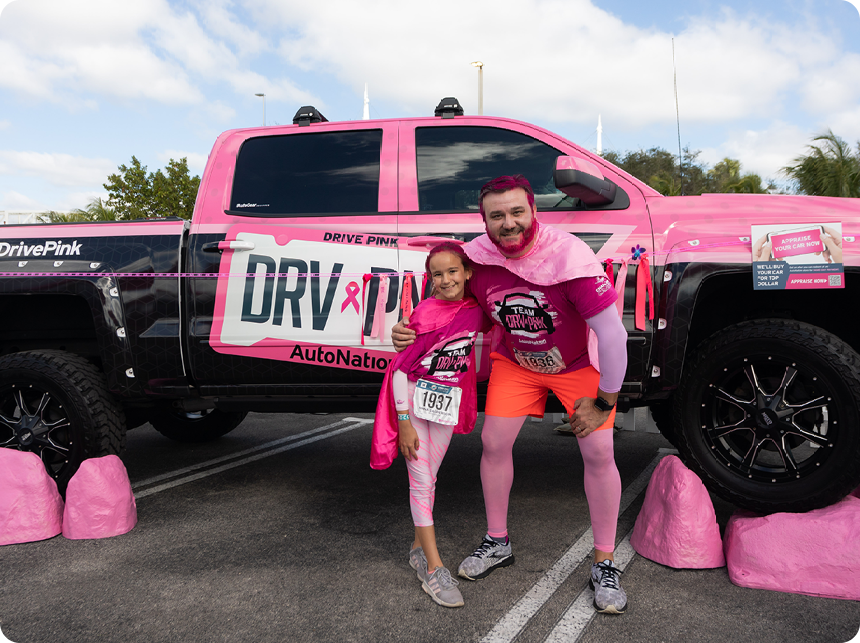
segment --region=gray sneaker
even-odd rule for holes
[[[409,552],[409,564],[417,573],[418,579],[423,581],[424,573],[427,568],[427,560],[422,548],[420,546],[413,549]]]
[[[457,587],[458,582],[452,578],[450,571],[444,567],[438,567],[432,573],[428,573],[426,568],[420,572],[422,580],[422,586],[425,592],[438,604],[448,608],[460,607],[464,605],[464,601],[461,593]]]
[[[499,544],[487,534],[482,542],[460,565],[458,571],[458,576],[471,580],[476,580],[484,578],[496,568],[509,566],[514,563],[511,547],[509,539],[507,544]]]
[[[618,574],[622,573],[611,561],[607,560],[592,565],[589,584],[594,593],[593,607],[600,613],[615,614],[621,614],[626,610],[627,604],[626,592],[621,587],[618,581]]]

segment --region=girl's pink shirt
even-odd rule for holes
[[[492,324],[472,297],[456,301],[448,301],[432,298],[421,301],[413,312],[409,325],[418,334],[415,343],[396,356],[386,371],[376,411],[371,448],[370,466],[375,469],[388,468],[397,456],[399,430],[391,382],[393,371],[400,370],[406,373],[409,380],[414,381],[423,378],[449,385],[458,386],[462,389],[459,423],[454,429],[454,433],[469,433],[474,427],[477,414],[476,383],[474,356],[474,342],[478,332],[488,331]]]

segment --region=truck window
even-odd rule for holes
[[[250,138],[244,142],[238,154],[230,208],[232,212],[262,217],[269,217],[370,212],[378,212],[380,161],[382,129],[324,132]]]
[[[572,209],[579,207],[578,200],[566,196],[555,188],[552,176],[556,158],[565,153],[531,137],[514,131],[489,127],[474,127],[470,126],[415,128],[419,206],[419,211],[458,211],[479,210],[478,197],[481,186],[489,180],[501,175],[524,174],[535,190],[535,201],[539,210]]]

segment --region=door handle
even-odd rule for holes
[[[255,244],[250,241],[233,240],[235,241],[226,241],[206,243],[202,247],[203,252],[219,252],[224,250],[245,251],[255,250]]]

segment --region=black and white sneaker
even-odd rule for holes
[[[593,607],[600,613],[615,614],[621,614],[626,610],[627,604],[626,592],[621,587],[618,581],[618,575],[622,573],[609,559],[592,565],[589,584],[594,593]]]
[[[471,580],[477,580],[485,577],[496,568],[509,566],[515,563],[509,539],[505,544],[500,544],[487,535],[479,546],[459,565],[458,576]]]

